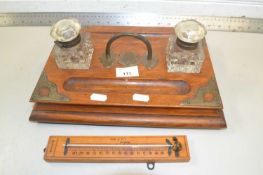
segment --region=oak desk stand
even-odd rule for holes
[[[207,46],[204,43],[205,59],[200,73],[168,73],[166,65],[166,50],[169,36],[174,33],[173,28],[129,27],[90,27],[81,32],[90,32],[94,50],[92,61],[89,70],[59,69],[51,52],[45,67],[32,95],[31,100],[35,105],[30,117],[30,121],[53,123],[87,124],[94,125],[113,125],[130,126],[153,127],[190,128],[225,128],[226,124],[223,112],[223,107],[215,77]],[[125,78],[116,78],[115,71],[115,67],[125,67],[116,61],[110,68],[106,68],[101,64],[100,59],[105,52],[105,48],[108,41],[113,35],[122,32],[131,32],[138,33],[146,37],[150,41],[154,55],[158,60],[157,66],[151,69],[147,69],[143,64],[138,64],[139,72],[139,77]],[[118,55],[128,51],[132,51],[141,56],[145,55],[146,49],[144,44],[140,41],[130,37],[125,37],[118,40],[112,44],[111,51]],[[90,97],[92,93],[106,94],[108,99],[104,102],[91,100]],[[148,95],[150,99],[148,102],[135,101],[131,98],[135,93]]]

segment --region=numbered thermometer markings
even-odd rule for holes
[[[71,157],[117,157],[124,157],[122,158],[129,157],[136,157],[140,156],[149,157],[156,157],[154,156],[163,157],[167,157],[168,154],[167,147],[162,147],[164,148],[159,147],[153,148],[154,147],[149,148],[145,147],[134,147],[136,148],[123,147],[117,146],[119,147],[102,147],[104,146],[99,147],[95,146],[97,147],[69,147],[68,150],[67,154],[64,156]]]
[[[101,155],[110,156],[123,157],[127,156],[148,155],[148,156],[155,155],[163,155],[168,154],[168,148],[172,145],[156,144],[72,144],[68,138],[63,146],[64,148],[64,155],[77,156],[88,156],[86,155],[93,156]]]

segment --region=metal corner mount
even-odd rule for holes
[[[60,94],[57,92],[57,88],[56,84],[49,81],[44,71],[43,71],[34,90],[32,95],[30,101],[35,101],[52,102],[63,102],[71,100],[69,98],[64,96],[65,95]]]
[[[223,107],[222,102],[217,85],[216,80],[214,77],[212,77],[205,86],[199,88],[196,93],[194,97],[189,99],[184,100],[180,105],[185,106],[201,106],[205,105],[211,107]]]

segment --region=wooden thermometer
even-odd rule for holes
[[[143,162],[147,163],[148,169],[153,169],[156,162],[185,162],[190,160],[190,158],[186,136],[50,136],[45,152],[44,159],[49,162],[135,162]]]

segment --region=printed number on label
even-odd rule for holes
[[[139,76],[138,66],[131,66],[133,67],[120,68],[116,68],[116,77],[134,77]]]

